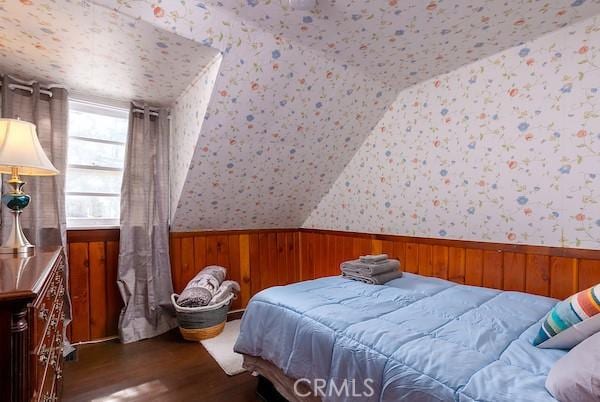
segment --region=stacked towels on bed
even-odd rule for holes
[[[400,262],[397,260],[389,259],[387,254],[381,254],[377,255],[370,255],[362,256],[356,260],[343,262],[340,267],[342,272],[342,276],[355,280],[370,284],[375,284],[380,285],[402,276],[400,269]]]
[[[198,307],[216,304],[223,301],[229,297],[232,293],[237,294],[240,290],[240,286],[236,281],[224,280],[226,276],[226,268],[219,266],[208,266],[198,273],[187,285],[177,300],[177,304],[182,307]]]

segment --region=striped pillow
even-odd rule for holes
[[[570,349],[588,337],[600,331],[600,284],[578,293],[561,302],[557,303],[544,320],[537,336],[533,342],[534,345],[543,348]]]

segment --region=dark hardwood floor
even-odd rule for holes
[[[63,397],[64,402],[83,401],[145,401],[177,402],[198,401],[256,402],[261,400],[256,395],[257,379],[248,373],[243,373],[232,377],[228,377],[200,344],[183,341],[177,331],[172,331],[159,337],[135,343],[124,345],[115,340],[93,345],[85,345],[78,347],[78,360],[65,362]]]

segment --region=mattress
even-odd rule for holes
[[[273,363],[288,376],[313,385],[324,401],[399,401],[555,401],[544,386],[549,369],[566,351],[536,348],[530,343],[537,332],[540,322],[557,301],[547,297],[454,284],[447,281],[407,273],[404,277],[390,282],[383,286],[370,285],[338,277],[323,278],[264,290],[252,298],[244,315],[239,337],[234,348],[236,352],[258,357]]]

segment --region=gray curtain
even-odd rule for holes
[[[37,128],[38,138],[47,156],[61,174],[50,177],[23,176],[25,183],[24,191],[32,196],[30,206],[25,209],[20,218],[24,232],[30,242],[38,247],[62,246],[66,249],[65,181],[65,175],[67,164],[68,95],[67,89],[55,87],[50,89],[51,95],[40,93],[40,84],[36,82],[30,83],[33,91],[11,88],[12,84],[23,84],[23,82],[5,74],[2,78],[2,118],[17,118],[34,123]],[[8,208],[3,207],[1,215],[2,223],[2,238],[6,237],[12,223]],[[66,312],[65,329],[71,319],[71,305],[68,292],[65,292]],[[72,350],[67,342],[65,349],[65,354]],[[68,267],[66,273],[66,287],[68,290]],[[2,194],[6,191],[3,179],[2,184]]]
[[[118,276],[118,283],[125,305],[121,312],[119,324],[120,341],[127,343],[155,336],[174,328],[177,324],[170,302],[170,294],[173,292],[169,257],[168,224],[168,144],[169,126],[166,110],[161,110],[158,116],[151,116],[148,107],[144,107],[144,113],[134,113],[132,103],[130,113],[124,172],[121,195],[120,246]]]
[[[40,93],[40,84],[35,82],[31,85],[34,93],[24,90],[10,88],[11,84],[18,84],[22,82],[6,75],[2,79],[2,118],[18,118],[36,124],[38,138],[46,154],[55,167],[59,170],[60,174],[52,177],[44,177],[24,176],[25,185],[24,191],[32,196],[30,206],[25,209],[21,216],[21,221],[24,232],[31,243],[39,247],[50,246],[66,245],[65,186],[65,178],[67,149],[68,97],[67,91],[63,88],[54,88],[50,90],[52,96]],[[2,222],[11,222],[10,214],[7,207],[2,209]],[[10,224],[2,224],[2,236],[5,237],[10,229]]]

